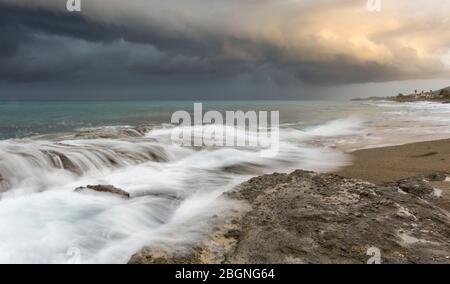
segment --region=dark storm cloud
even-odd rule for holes
[[[20,82],[56,80],[64,78],[74,74],[85,67],[86,60],[76,62],[64,52],[69,48],[67,39],[63,38],[69,36],[73,38],[78,37],[87,40],[113,40],[111,34],[95,25],[91,27],[80,17],[63,15],[49,11],[18,8],[7,4],[0,4],[0,32],[1,36],[0,49],[0,79],[7,81],[16,81]],[[56,37],[51,40],[51,36]]]
[[[268,0],[260,1],[176,0],[172,2],[156,0],[149,1],[135,0],[131,1],[101,0],[83,1],[83,13],[69,13],[64,10],[66,1],[46,0],[38,1],[16,0],[0,0],[0,82],[11,84],[43,82],[76,85],[141,85],[143,89],[151,85],[157,89],[172,88],[176,84],[201,89],[201,85],[240,86],[250,89],[252,85],[276,85],[287,88],[304,84],[325,85],[362,83],[434,77],[447,73],[441,54],[445,54],[450,35],[446,32],[435,32],[448,24],[437,17],[430,19],[428,13],[413,19],[399,15],[396,6],[385,5],[387,12],[378,17],[394,21],[385,26],[372,14],[367,13],[360,1],[309,1],[280,1]]]
[[[210,76],[233,75],[238,70],[244,69],[249,65],[244,62],[223,60],[217,57],[219,44],[212,40],[208,43],[196,44],[173,37],[163,37],[157,32],[142,31],[138,28],[132,30],[126,27],[111,25],[105,25],[89,21],[75,13],[70,14],[40,9],[31,9],[12,6],[8,4],[0,4],[0,32],[1,36],[0,49],[0,80],[21,82],[40,81],[52,81],[66,79],[72,80],[86,74],[84,81],[101,77],[108,79],[106,72],[121,72],[123,77],[129,77],[133,74],[122,73],[135,73],[139,75],[170,76],[184,75],[188,77],[201,75]],[[105,74],[97,74],[102,70]]]
[[[10,4],[4,4],[0,3],[0,27],[24,33],[42,33],[53,34],[63,36],[75,37],[91,41],[114,41],[118,36],[118,31],[114,31],[114,27],[91,22],[84,18],[80,14],[74,13],[65,13],[37,8],[32,9],[20,7]]]

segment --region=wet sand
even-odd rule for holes
[[[369,149],[359,150],[351,153],[354,159],[352,165],[343,168],[336,173],[343,176],[361,179],[375,183],[389,182],[416,175],[437,172],[450,172],[450,139],[422,142],[397,146]]]
[[[342,176],[365,180],[373,183],[380,184],[394,181],[413,176],[438,172],[450,173],[450,139],[432,141],[415,143],[398,146],[359,150],[351,153],[354,159],[352,165],[343,168],[336,173]],[[446,209],[450,209],[450,181],[448,177],[446,182],[431,182],[432,186],[440,192],[442,197],[438,203]]]

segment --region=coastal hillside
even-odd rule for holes
[[[390,97],[379,97],[357,98],[351,100],[353,101],[373,101],[382,100],[402,102],[428,101],[447,103],[450,103],[450,87],[446,87],[438,90],[426,90],[428,91],[420,90],[422,91],[416,90],[412,93],[406,95],[401,93],[396,96]]]

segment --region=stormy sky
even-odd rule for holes
[[[66,9],[66,0],[0,0],[0,99],[232,99],[317,99],[377,95],[393,95],[399,92],[410,92],[415,89],[434,89],[450,85],[450,19],[447,14],[450,9],[450,0],[429,0],[425,6],[423,0],[382,0],[381,12],[369,12],[365,0],[115,0],[81,0],[82,11],[70,13]]]

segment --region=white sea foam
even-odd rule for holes
[[[284,123],[280,129],[280,151],[275,158],[263,158],[258,148],[203,147],[194,149],[171,144],[171,136],[174,126],[164,125],[153,128],[142,136],[119,136],[114,139],[81,139],[69,134],[63,138],[48,138],[0,141],[0,263],[60,263],[73,262],[68,252],[79,252],[79,261],[87,263],[123,263],[142,246],[163,243],[187,244],[197,241],[208,228],[206,221],[211,216],[236,205],[217,198],[223,192],[254,175],[267,172],[301,169],[327,172],[349,163],[349,156],[341,152],[338,147],[323,147],[333,145],[350,145],[355,148],[372,147],[384,144],[405,143],[437,129],[442,130],[442,135],[447,135],[446,128],[433,124],[433,118],[444,119],[450,110],[447,106],[423,105],[405,105],[383,102],[378,113],[387,112],[387,105],[392,113],[370,118],[370,124],[363,118],[351,117],[313,124],[295,123]],[[132,198],[127,200],[99,194],[78,194],[73,192],[74,188],[89,184],[110,184],[128,191]],[[209,125],[202,128],[195,127],[191,129],[194,136],[203,135],[203,131],[234,132],[238,135],[248,135],[248,139],[257,139],[257,134],[224,126]],[[423,127],[409,127],[424,117],[419,115],[424,107],[430,109],[430,118],[420,122]],[[121,131],[120,127],[103,127],[82,131]],[[402,112],[408,113],[408,122],[404,121]]]
[[[349,135],[356,134],[360,134],[363,129],[362,121],[353,117],[341,119],[334,120],[324,124],[317,126],[306,128],[305,133],[312,135],[326,137],[332,137]]]
[[[79,251],[79,260],[84,263],[125,263],[132,254],[143,246],[158,243],[174,243],[179,244],[196,242],[208,228],[205,222],[209,216],[236,205],[217,198],[221,193],[250,178],[251,174],[236,174],[242,165],[257,172],[287,171],[299,168],[310,170],[331,171],[349,162],[348,156],[334,149],[326,149],[308,144],[303,131],[292,129],[282,129],[279,155],[270,159],[261,157],[258,149],[218,147],[195,149],[170,144],[171,126],[148,131],[145,137],[113,139],[75,139],[59,141],[27,140],[8,140],[0,142],[0,174],[3,180],[0,207],[0,244],[0,263],[58,263],[73,262],[67,252]],[[128,200],[100,194],[80,194],[73,192],[74,188],[89,184],[110,184],[128,191],[132,198]],[[246,135],[242,130],[237,130],[237,135]],[[230,131],[235,130],[226,128],[219,130]],[[256,139],[251,132],[250,139]]]

